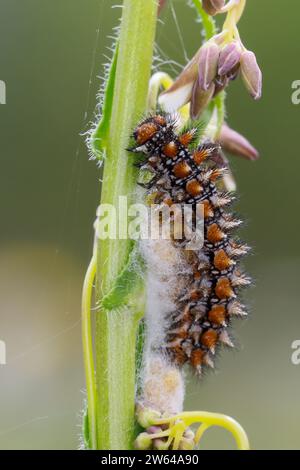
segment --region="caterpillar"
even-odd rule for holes
[[[221,161],[220,145],[208,142],[192,149],[197,129],[191,129],[176,133],[176,119],[173,115],[161,113],[147,118],[140,123],[133,132],[135,144],[131,151],[144,154],[145,158],[138,164],[143,170],[152,171],[153,177],[146,187],[155,204],[189,204],[195,213],[198,204],[202,204],[204,209],[204,242],[201,250],[184,250],[185,242],[184,238],[175,242],[187,267],[179,274],[176,289],[171,295],[175,295],[174,308],[166,312],[168,326],[163,333],[163,344],[158,346],[166,355],[169,361],[179,367],[188,364],[200,375],[207,368],[213,368],[215,355],[221,345],[233,347],[230,330],[233,317],[246,317],[245,307],[239,300],[239,289],[252,283],[251,279],[239,268],[239,259],[248,253],[250,248],[232,235],[232,231],[243,223],[228,211],[233,199],[231,194],[221,189],[220,184],[226,168],[215,163]]]

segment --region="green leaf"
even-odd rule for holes
[[[88,413],[88,409],[86,405],[86,407],[83,415],[83,419],[82,428],[83,436],[84,448],[87,450],[91,448],[90,445],[89,426]]]
[[[108,139],[111,116],[115,85],[115,81],[119,47],[117,42],[114,52],[105,88],[101,119],[92,133],[90,139],[89,143],[90,149],[96,158],[101,161],[104,159],[105,153],[106,148]]]
[[[143,281],[143,276],[144,262],[135,244],[134,244],[129,254],[126,264],[115,280],[112,289],[101,300],[100,306],[108,310],[113,310],[125,305],[129,299],[130,294],[137,289],[137,285]]]

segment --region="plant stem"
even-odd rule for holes
[[[101,337],[96,346],[97,356],[98,408],[98,449],[105,450],[126,450],[131,449],[134,438],[135,378],[135,361],[136,339],[138,320],[129,309],[123,308],[117,311],[103,311],[99,313],[96,338]]]
[[[102,185],[101,204],[109,204],[118,209],[119,196],[128,196],[128,206],[134,199],[137,171],[133,166],[134,158],[125,150],[128,146],[130,133],[145,111],[148,87],[152,62],[157,12],[157,0],[124,0],[119,43],[119,52],[116,71],[113,102]],[[97,406],[97,449],[130,449],[132,445],[134,422],[135,377],[135,350],[137,326],[140,314],[125,306],[111,311],[99,309],[97,315],[95,340],[96,344]],[[119,239],[115,240],[98,240],[97,259],[97,298],[100,304],[101,299],[114,286],[114,281],[125,265],[132,248],[132,241]],[[127,215],[121,219],[126,222]]]
[[[217,32],[214,19],[209,15],[206,13],[202,6],[202,4],[200,0],[191,0],[194,5],[201,19],[205,35],[205,40],[207,41],[217,33]]]
[[[197,11],[199,16],[200,16],[204,31],[205,41],[207,41],[217,34],[216,24],[212,16],[208,15],[203,8],[200,0],[192,0],[192,2]],[[222,126],[224,122],[225,114],[225,96],[226,98],[225,92],[221,92],[214,100],[214,104],[217,109],[217,124],[216,128],[215,137],[217,139],[221,131]],[[227,19],[230,14],[230,12],[227,16]],[[244,5],[245,0],[243,0]]]

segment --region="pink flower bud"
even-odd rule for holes
[[[232,68],[230,72],[228,72],[227,77],[229,80],[234,80],[238,77],[240,70],[240,63],[239,63],[235,65],[236,66]]]
[[[226,76],[221,76],[223,77],[218,76],[215,80],[214,82],[215,86],[215,89],[213,97],[215,97],[216,96],[226,88],[229,82],[229,78]]]
[[[213,96],[214,95],[215,87],[214,83],[212,83],[207,91],[204,91],[199,85],[197,80],[194,85],[193,90],[190,108],[190,115],[192,120],[198,119],[201,114],[205,110]]]
[[[152,426],[148,428],[147,428],[146,432],[149,434],[156,434],[162,431],[162,428],[157,426]]]
[[[214,15],[218,13],[224,6],[225,4],[225,0],[202,0],[202,4],[204,9],[208,14],[213,16]]]
[[[249,160],[256,160],[260,157],[258,152],[245,137],[229,127],[226,123],[222,127],[219,139],[219,141],[223,149],[234,155],[241,156]]]
[[[241,71],[243,80],[247,89],[251,95],[255,100],[260,99],[262,94],[262,73],[257,63],[256,57],[254,53],[250,51],[246,51],[242,53],[240,61],[241,67]]]
[[[203,90],[207,91],[215,78],[217,74],[218,64],[220,52],[220,48],[215,42],[209,42],[203,46],[200,50],[199,61],[199,85]]]
[[[227,75],[229,73],[239,64],[241,56],[241,48],[237,41],[234,41],[230,43],[221,51],[219,59],[218,70],[218,74],[221,76]]]

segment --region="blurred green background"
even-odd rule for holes
[[[7,343],[7,366],[0,366],[0,449],[70,449],[78,447],[84,386],[80,330],[80,298],[82,281],[92,248],[92,226],[99,197],[100,174],[94,163],[89,161],[82,134],[88,130],[94,117],[95,97],[99,87],[113,27],[117,25],[121,10],[110,0],[0,0],[0,77],[7,85],[7,104],[0,106],[1,181],[0,282],[0,338]],[[300,1],[250,0],[239,28],[245,45],[256,52],[264,74],[264,95],[260,103],[252,102],[239,80],[232,85],[228,94],[228,122],[244,134],[260,149],[261,159],[256,163],[230,158],[239,188],[238,210],[247,221],[242,237],[254,247],[253,255],[246,261],[247,269],[256,280],[256,286],[245,295],[251,310],[250,320],[235,324],[240,350],[222,354],[216,374],[209,374],[200,384],[190,377],[186,408],[223,412],[236,418],[247,430],[253,449],[300,448],[300,408],[299,403],[300,367],[291,364],[291,342],[300,338],[299,285],[299,198],[298,193],[300,162],[298,155],[300,108],[291,103],[292,82],[300,78],[299,55],[299,35]],[[184,0],[173,0],[158,24],[158,43],[162,55],[184,65],[185,58],[182,41],[190,58],[201,42],[200,26],[195,21],[195,15]],[[204,439],[204,448],[233,448],[231,438],[223,431],[211,430]],[[174,11],[180,27],[181,38],[174,19]]]

